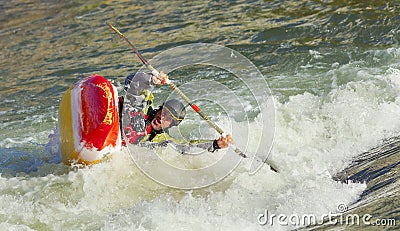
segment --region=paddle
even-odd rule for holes
[[[201,111],[199,107],[190,100],[173,82],[169,79],[165,82],[178,94],[191,106],[193,110],[197,113],[212,127],[223,137],[226,137],[226,133],[206,115]],[[116,28],[109,23],[107,22],[106,24],[127,43],[131,47],[133,51],[144,65],[151,71],[153,75],[157,76],[159,75],[159,71],[157,70],[148,63],[146,59],[142,57],[131,42]],[[238,148],[234,145],[233,144],[229,144],[230,147],[240,156],[244,158],[248,157]],[[278,172],[276,168],[270,165],[271,169],[276,172]]]

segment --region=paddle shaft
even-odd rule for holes
[[[215,123],[206,115],[202,112],[201,112],[199,107],[190,100],[172,81],[168,79],[166,83],[178,94],[191,106],[193,110],[197,113],[212,127],[218,132],[221,136],[226,137],[226,133]],[[133,44],[116,28],[109,23],[105,23],[129,45],[140,60],[152,73],[153,75],[157,76],[159,75],[159,71],[157,70],[148,63],[146,59],[142,57]],[[230,147],[233,148],[236,153],[242,157],[246,158],[247,157],[242,151],[232,144],[230,144]]]

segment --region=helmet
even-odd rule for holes
[[[168,111],[171,115],[173,117],[173,121],[172,125],[175,126],[179,124],[184,118],[186,114],[186,110],[184,105],[178,100],[174,99],[170,100],[168,100],[163,103],[162,108],[163,111]]]

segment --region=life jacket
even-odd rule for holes
[[[148,118],[149,117],[142,112],[130,112],[130,123],[125,129],[124,127],[124,132],[126,137],[126,141],[131,144],[137,144],[140,140],[140,138],[142,138],[148,134],[153,130],[151,125],[143,126]]]
[[[138,112],[130,111],[130,122],[128,126],[124,128],[124,132],[126,137],[126,142],[133,144],[137,144],[142,141],[150,141],[159,142],[168,138],[169,136],[167,135],[165,130],[154,130],[151,124],[151,122],[154,118],[158,110],[154,110],[151,107],[147,109],[148,115],[144,114],[142,111]],[[165,136],[158,136],[161,134],[165,134]]]

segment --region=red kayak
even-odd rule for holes
[[[71,164],[76,163],[88,165],[100,162],[121,149],[121,137],[118,112],[118,93],[116,87],[111,84],[108,80],[99,75],[92,75],[82,79],[67,90],[62,99],[59,110],[59,120],[60,143],[62,159],[65,164]]]

